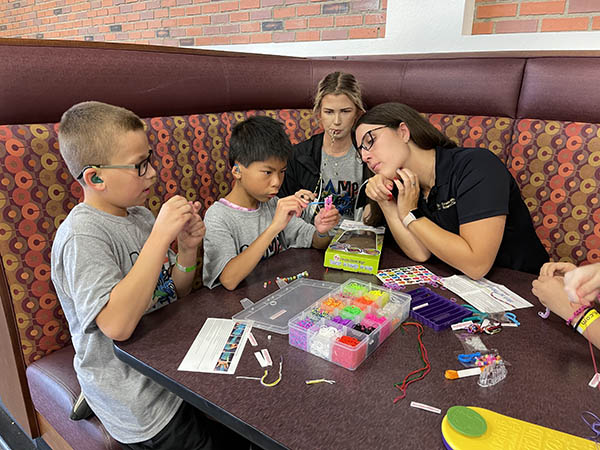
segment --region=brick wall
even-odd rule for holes
[[[511,0],[476,0],[472,30],[472,35],[481,34],[550,32],[571,31],[585,31],[600,30],[600,0]]]
[[[381,38],[385,36],[387,0],[142,0],[98,0],[92,1],[70,0],[0,0],[0,37],[13,38],[62,39],[124,42],[176,46],[196,46],[280,42],[342,40],[349,39]]]

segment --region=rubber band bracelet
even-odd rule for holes
[[[317,229],[317,236],[320,238],[329,237],[329,234],[327,233],[320,233]]]
[[[581,315],[578,320],[573,326],[574,331],[577,331],[577,328],[581,322],[587,314],[592,308],[590,307],[588,307]]]
[[[183,272],[188,273],[196,270],[197,266],[197,264],[195,264],[192,266],[187,267],[180,264],[176,258],[176,268]]]
[[[590,309],[585,315],[583,319],[580,322],[577,328],[578,332],[583,335],[583,334],[588,327],[596,320],[600,317],[600,314],[594,309]]]
[[[584,305],[577,309],[570,318],[566,321],[566,325],[571,325],[571,323],[574,319],[585,311],[588,307]]]

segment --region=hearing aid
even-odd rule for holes
[[[96,184],[104,182],[103,181],[97,174],[93,174],[91,178],[92,183]]]

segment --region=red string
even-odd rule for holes
[[[415,326],[418,330],[418,335],[417,337],[419,344],[422,359],[425,366],[411,372],[406,376],[401,384],[395,384],[394,386],[398,388],[401,393],[393,402],[395,403],[399,400],[405,398],[407,389],[409,385],[424,378],[431,370],[431,366],[429,362],[427,351],[422,341],[422,336],[424,332],[424,328],[421,324],[413,322],[407,322],[402,325],[403,329],[405,329],[407,325]],[[411,377],[418,374],[416,378],[411,379]]]

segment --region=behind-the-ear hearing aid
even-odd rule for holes
[[[103,183],[103,181],[97,174],[93,174],[91,178],[92,183],[98,184],[99,183]]]
[[[239,174],[240,170],[239,166],[237,163],[233,165],[235,166],[233,167],[235,172]]]

